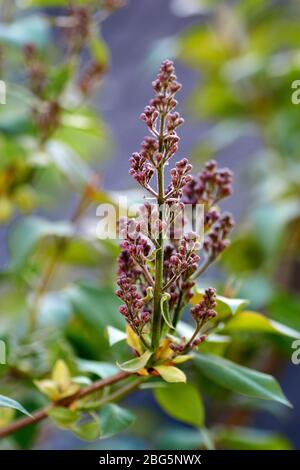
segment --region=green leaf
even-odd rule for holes
[[[19,402],[3,395],[0,395],[0,407],[9,408],[15,409],[28,416],[32,416],[31,415]]]
[[[153,367],[160,375],[166,382],[174,383],[179,382],[186,382],[186,377],[183,371],[173,366],[161,365],[156,365],[158,366],[153,366]]]
[[[10,233],[9,240],[9,250],[11,257],[11,268],[15,270],[20,269],[24,264],[38,242],[45,237],[69,237],[73,235],[74,231],[73,227],[70,223],[64,222],[51,222],[38,217],[28,217],[21,220],[14,225]]]
[[[161,312],[166,324],[167,324],[169,328],[173,329],[172,321],[170,315],[169,308],[169,304],[170,294],[168,293],[164,293],[161,298],[160,304],[161,310]]]
[[[90,44],[90,46],[91,52],[95,59],[97,63],[105,65],[109,64],[108,63],[110,58],[109,55],[109,51],[105,43],[102,39],[97,36],[95,36],[91,39]]]
[[[165,387],[156,389],[154,392],[154,396],[161,407],[171,416],[175,419],[182,421],[193,426],[202,427],[204,423],[204,406],[200,395],[195,387],[191,384],[175,383],[174,384],[170,384]]]
[[[267,309],[273,319],[279,322],[283,322],[288,326],[297,330],[300,331],[300,318],[299,314],[300,308],[300,297],[290,293],[286,293],[278,292],[272,299]]]
[[[241,366],[219,356],[205,354],[205,355],[197,353],[194,357],[195,366],[200,370],[203,375],[219,385],[232,391],[238,393],[251,397],[275,401],[291,407],[293,406],[284,395],[279,384],[272,376],[258,371]]]
[[[139,357],[130,360],[118,365],[120,368],[122,370],[130,372],[136,372],[141,369],[145,367],[153,353],[150,351],[146,351],[144,354]]]
[[[100,436],[101,429],[99,420],[93,414],[93,419],[90,421],[82,423],[84,424],[74,426],[72,427],[72,431],[76,437],[86,441],[93,441],[99,438]]]
[[[115,404],[107,404],[102,407],[100,411],[100,419],[102,434],[101,432],[101,437],[105,438],[110,437],[117,433],[121,432],[133,423],[135,419],[134,415],[129,411]]]
[[[219,447],[228,449],[239,450],[290,450],[292,447],[288,440],[283,436],[277,433],[269,431],[265,431],[257,429],[241,427],[220,427],[214,431],[215,440]]]
[[[58,67],[55,68],[49,78],[49,82],[46,88],[47,95],[53,97],[57,97],[64,89],[72,75],[73,69],[73,65],[68,62]]]
[[[81,372],[87,372],[92,373],[100,377],[101,378],[106,378],[111,376],[118,372],[119,370],[116,365],[110,363],[93,361],[82,359],[78,359],[76,362],[78,367]]]
[[[127,336],[126,332],[118,329],[111,326],[108,326],[107,331],[108,332],[109,344],[112,346],[117,343],[121,341],[125,341],[127,337]]]
[[[270,319],[264,316],[257,312],[249,311],[245,311],[240,313],[228,321],[223,331],[226,332],[253,331],[265,333],[275,333],[280,334],[297,339],[300,338],[300,332],[293,329],[280,323]]]
[[[48,413],[48,414],[57,426],[61,427],[62,428],[67,428],[74,424],[80,417],[80,413],[78,411],[67,409],[69,408],[61,407],[52,407],[54,408],[49,408]]]

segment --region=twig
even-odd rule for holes
[[[123,380],[133,374],[123,371],[121,371],[116,374],[110,377],[95,382],[80,390],[75,394],[71,396],[56,402],[54,406],[60,406],[67,407],[77,400],[89,395],[109,385],[111,385]],[[49,407],[46,407],[35,412],[30,416],[25,417],[15,421],[4,427],[0,431],[0,438],[3,438],[29,425],[35,424],[47,418],[48,416],[48,411]]]

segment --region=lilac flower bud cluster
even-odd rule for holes
[[[185,158],[176,163],[175,167],[170,172],[171,178],[171,182],[167,190],[167,196],[172,198],[181,196],[183,188],[194,179],[189,173],[192,171],[192,166],[187,158]]]
[[[214,318],[217,314],[215,310],[214,310],[217,304],[216,299],[216,290],[213,288],[207,288],[204,293],[202,300],[191,309],[191,314],[194,319],[196,323],[200,323],[202,324],[209,319]]]
[[[212,227],[205,238],[204,242],[203,247],[205,251],[211,260],[213,260],[230,244],[228,237],[229,234],[234,225],[234,223],[231,214],[227,213],[224,213],[216,224],[212,225]]]
[[[217,168],[217,163],[213,160],[206,163],[204,170],[191,180],[183,189],[183,202],[191,204],[205,204],[210,207],[214,205],[226,197],[232,195],[232,173],[228,168],[220,169]]]
[[[146,107],[141,115],[141,119],[145,122],[153,137],[146,137],[142,143],[140,152],[133,154],[130,160],[131,166],[130,173],[136,181],[152,193],[156,192],[149,187],[149,183],[156,169],[167,162],[176,152],[178,147],[179,138],[176,133],[176,129],[184,122],[178,112],[172,112],[177,105],[177,102],[174,97],[181,87],[177,80],[173,63],[167,59],[162,65],[156,79],[152,84],[155,92],[155,96]],[[179,177],[181,182],[184,178],[185,174],[192,170],[187,161],[182,161],[176,169],[178,175],[176,181]],[[163,152],[159,148],[163,140]],[[187,178],[185,185],[189,180]]]
[[[66,12],[65,33],[68,43],[71,52],[75,52],[79,50],[84,46],[90,35],[92,19],[90,9],[85,6],[72,5],[74,6],[69,7]]]
[[[115,294],[124,302],[119,308],[120,313],[123,315],[133,330],[137,332],[137,333],[141,333],[144,327],[149,321],[151,317],[151,313],[144,303],[142,297],[139,293],[136,286],[132,282],[132,278],[124,276],[120,277],[117,282],[119,287]]]
[[[34,44],[29,43],[24,46],[23,50],[25,62],[25,68],[31,90],[37,96],[41,96],[47,83],[46,78],[47,74],[43,63]]]
[[[191,176],[192,166],[187,158],[178,161],[170,171],[171,181],[165,189],[163,173],[165,167],[178,150],[179,138],[176,132],[183,120],[175,110],[177,103],[175,96],[182,86],[177,82],[173,63],[167,59],[162,64],[156,79],[153,83],[155,95],[141,116],[151,135],[144,138],[140,151],[132,154],[130,174],[140,185],[154,196],[155,204],[145,202],[135,220],[127,220],[120,223],[120,232],[124,238],[121,244],[121,253],[119,257],[118,286],[117,296],[124,302],[120,309],[129,324],[139,336],[143,344],[150,338],[152,350],[156,350],[163,336],[172,326],[176,334],[176,326],[184,309],[192,299],[196,279],[228,244],[228,236],[233,224],[232,218],[227,214],[221,214],[216,204],[231,193],[232,175],[228,169],[218,169],[216,162],[212,161],[208,162],[203,171],[196,176]],[[202,301],[190,310],[196,325],[192,339],[177,338],[170,346],[176,356],[204,342],[205,336],[201,330],[204,323],[216,315],[216,294],[214,289],[210,288],[205,291]],[[180,232],[180,236],[175,236],[182,221],[185,228],[187,227],[183,210],[186,204],[204,204],[204,239],[203,250],[206,258],[201,262],[199,252],[201,247],[199,234],[193,232]],[[168,227],[170,231],[167,243],[163,240]],[[169,320],[165,318],[167,308]],[[179,219],[180,225],[174,225]],[[157,183],[152,187],[154,179]]]

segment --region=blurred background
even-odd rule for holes
[[[208,158],[215,158],[221,166],[229,166],[235,174],[234,194],[225,205],[237,221],[231,246],[222,257],[217,267],[210,268],[204,282],[219,286],[220,294],[250,299],[250,310],[262,311],[271,318],[300,331],[300,113],[299,107],[291,101],[293,80],[300,79],[299,5],[297,1],[272,1],[250,0],[221,2],[210,0],[129,0],[117,6],[108,1],[98,26],[101,37],[91,50],[80,52],[80,64],[76,72],[79,95],[73,86],[64,91],[64,112],[58,125],[53,105],[45,118],[29,107],[24,75],[24,55],[27,69],[41,61],[44,67],[52,61],[52,72],[61,58],[55,50],[64,36],[53,20],[63,11],[59,1],[1,2],[0,46],[1,50],[1,79],[13,84],[7,87],[6,105],[0,107],[0,184],[1,280],[0,323],[3,337],[9,335],[13,345],[18,343],[18,333],[22,328],[18,321],[24,309],[24,299],[45,258],[54,247],[37,236],[29,247],[19,248],[20,240],[35,232],[53,236],[53,231],[23,222],[34,213],[48,221],[69,219],[80,200],[78,193],[95,172],[100,173],[100,187],[94,203],[135,188],[128,172],[128,157],[138,149],[146,130],[138,117],[152,96],[151,83],[162,59],[174,59],[179,80],[182,84],[179,110],[186,120],[180,131],[180,157],[190,156],[196,171]],[[208,403],[210,421],[235,426],[236,431],[223,436],[221,448],[300,448],[298,425],[300,421],[300,367],[291,363],[292,340],[261,333],[239,333],[228,356],[249,359],[259,368],[276,376],[295,409],[286,411],[270,405],[242,400],[210,390],[213,397]],[[48,296],[42,306],[42,327],[59,326],[77,354],[88,359],[99,359],[96,349],[102,340],[90,331],[96,326],[104,327],[99,318],[99,302],[105,316],[111,311],[112,324],[119,326],[113,294],[114,260],[118,252],[115,245],[90,239],[95,229],[95,208],[79,227],[80,243],[75,237],[63,258],[63,265],[52,285],[52,294],[67,279],[76,282],[84,277],[86,283],[69,287],[68,296],[72,300],[76,318],[71,321],[65,299]],[[149,391],[145,391],[126,400],[127,406],[135,408],[139,418],[129,431],[116,437],[93,444],[93,448],[198,448],[200,435],[161,414]],[[83,443],[46,425],[38,437],[19,435],[16,446],[42,448],[83,448]],[[48,103],[58,102],[69,72],[61,70],[53,79],[53,88],[46,90]],[[28,357],[18,357],[17,346],[12,358],[21,370],[27,367]],[[80,77],[94,55],[101,67]],[[24,51],[24,47],[33,42],[42,53],[38,61],[31,50]],[[50,119],[51,135],[45,134],[43,126],[46,118]],[[42,90],[34,89],[35,74],[31,80],[31,93],[38,97]],[[36,403],[33,395],[24,390],[27,403]],[[32,246],[38,240],[39,248],[32,259]],[[225,399],[227,404],[225,412],[217,405]],[[86,328],[86,337],[81,337],[80,324]],[[64,234],[67,229],[62,223],[57,229]],[[68,179],[71,190],[63,186]],[[96,279],[97,287],[89,282]]]

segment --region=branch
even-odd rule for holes
[[[116,383],[132,375],[130,372],[121,371],[116,374],[105,379],[100,380],[95,382],[80,390],[75,394],[69,397],[67,397],[57,402],[53,406],[62,406],[67,407],[77,400],[89,395],[105,387]],[[47,418],[49,406],[38,410],[30,416],[25,417],[15,421],[4,427],[0,431],[0,438],[3,438],[29,425],[35,424]]]

